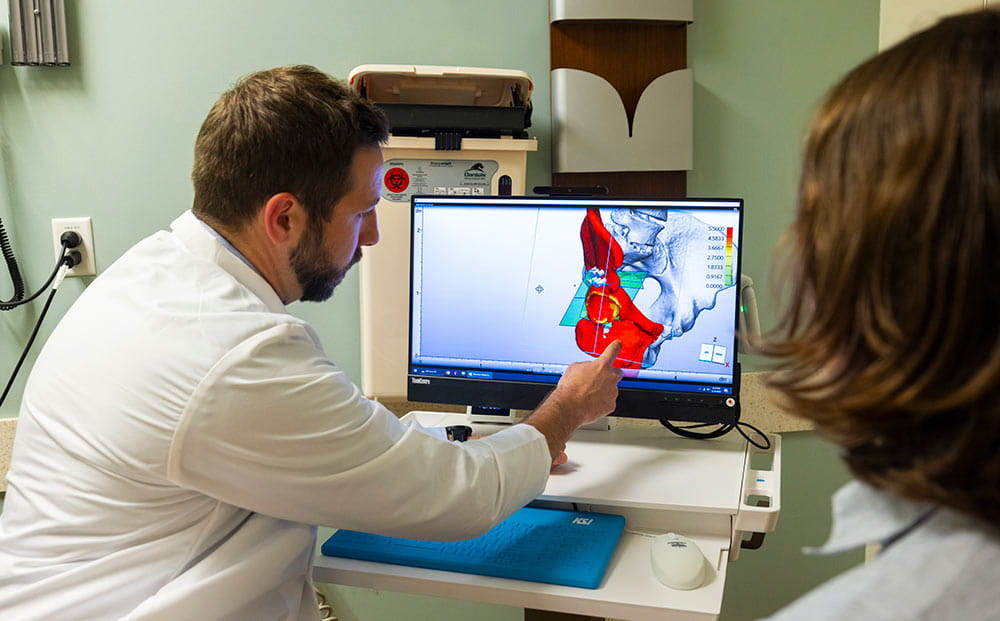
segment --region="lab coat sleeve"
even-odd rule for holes
[[[459,539],[477,536],[537,496],[544,488],[551,461],[544,437],[535,428],[521,424],[486,438],[459,444],[445,441],[404,424],[380,404],[368,400],[323,353],[315,334],[304,324],[289,324],[273,327],[241,343],[220,360],[201,382],[181,416],[168,456],[168,476],[176,483],[249,510],[288,520],[414,538]]]

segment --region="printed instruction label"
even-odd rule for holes
[[[394,202],[409,202],[413,195],[429,194],[436,195],[468,195],[483,196],[491,194],[492,181],[499,168],[498,162],[491,160],[396,159],[386,159],[383,166],[382,199]]]

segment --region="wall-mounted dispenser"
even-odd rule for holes
[[[479,196],[524,194],[528,153],[537,150],[537,140],[526,133],[530,125],[532,84],[529,74],[518,70],[486,68],[401,65],[363,65],[353,69],[348,80],[351,87],[386,113],[390,126],[390,137],[384,148],[382,197],[377,206],[380,236],[378,245],[366,249],[360,266],[362,388],[366,396],[384,400],[405,399],[407,382],[410,257],[410,200],[413,195]]]
[[[11,64],[16,65],[41,66],[70,66],[66,27],[64,0],[9,0],[11,55]]]

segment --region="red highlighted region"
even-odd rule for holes
[[[664,326],[651,321],[634,305],[630,296],[621,286],[617,271],[623,264],[624,254],[619,244],[603,224],[598,208],[589,208],[581,228],[581,239],[583,248],[586,280],[589,284],[585,300],[585,316],[578,321],[575,328],[577,345],[581,350],[597,358],[613,340],[621,340],[623,347],[615,363],[616,368],[640,369],[646,350],[663,331]]]

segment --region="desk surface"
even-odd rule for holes
[[[610,431],[578,430],[566,447],[570,462],[554,471],[540,500],[540,505],[608,511],[625,515],[629,522],[600,588],[592,590],[336,558],[317,555],[313,578],[321,582],[622,619],[673,619],[713,619],[720,613],[733,520],[740,504],[747,453],[745,441],[736,434],[708,441],[682,439],[664,429],[630,426],[625,423]],[[652,574],[649,555],[651,535],[675,530],[696,540],[712,570],[703,587],[690,591],[677,591],[660,584]],[[417,416],[424,425],[454,424],[465,417],[459,414],[422,413]],[[334,531],[320,529],[320,543]],[[477,432],[489,432],[490,426],[475,426]]]
[[[690,591],[676,591],[658,583],[651,570],[649,556],[650,538],[627,532],[620,541],[599,589],[586,589],[416,568],[323,556],[317,552],[313,575],[316,581],[372,589],[433,596],[600,617],[638,621],[672,619],[714,619],[719,614],[725,580],[729,538],[693,537],[710,561],[712,574],[701,588]],[[320,542],[333,533],[332,529],[320,529]]]
[[[745,441],[737,435],[706,441],[686,439],[675,436],[665,429],[627,428],[607,431],[579,430],[567,447],[568,463],[554,470],[540,499],[547,500],[588,503],[614,507],[696,512],[733,515],[739,507],[744,465],[747,457]]]

